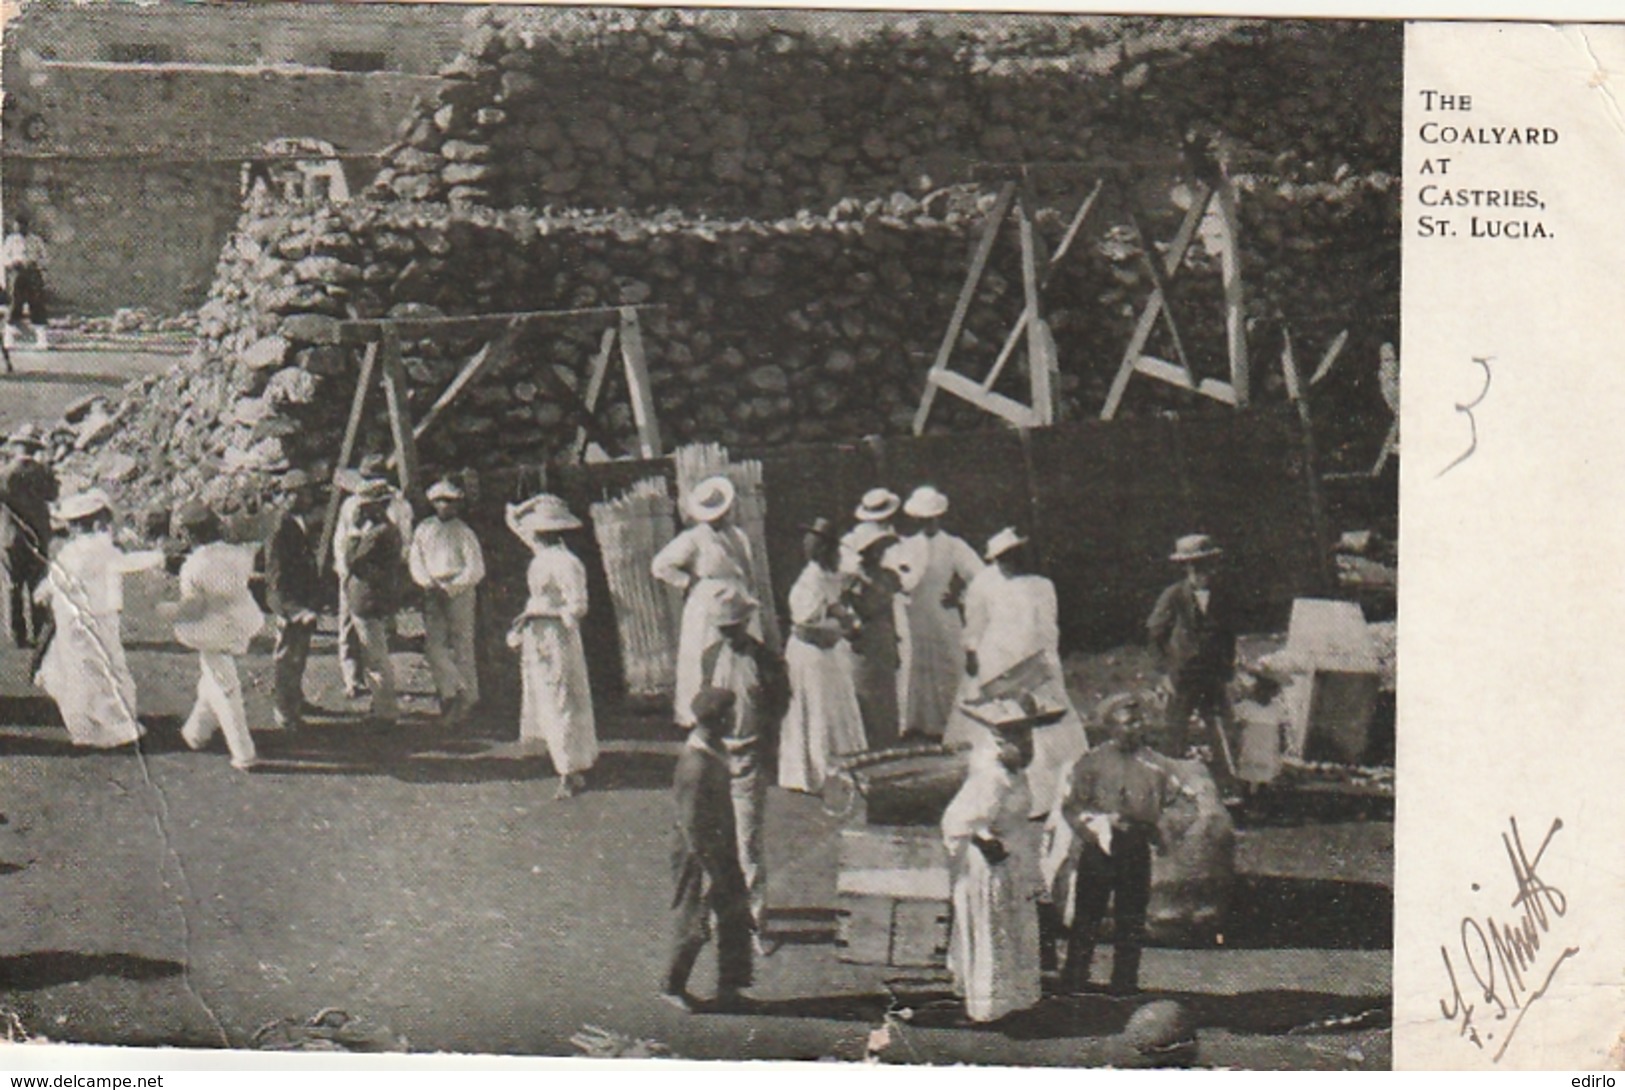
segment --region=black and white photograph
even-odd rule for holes
[[[1130,1068],[1390,1070],[1393,1050],[1402,234],[1406,27],[1401,21],[1080,14],[188,0],[28,0],[3,28],[0,163],[5,322],[0,396],[0,1036],[6,1041],[202,1050]]]

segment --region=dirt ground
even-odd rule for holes
[[[665,945],[671,739],[659,719],[601,708],[606,753],[585,796],[557,802],[548,759],[517,752],[511,711],[453,732],[434,722],[424,661],[409,648],[397,655],[409,715],[396,733],[368,733],[340,688],[329,635],[318,638],[309,685],[313,699],[334,711],[295,735],[257,729],[270,723],[268,645],[257,646],[243,666],[263,767],[249,775],[231,770],[222,746],[192,754],[177,739],[198,673],[195,657],[170,641],[151,604],[175,593],[170,577],[146,574],[129,580],[125,635],[149,732],[139,751],[75,751],[46,699],[28,684],[24,652],[0,648],[0,805],[11,821],[0,830],[0,998],[30,1031],[67,1042],[247,1048],[263,1024],[335,1006],[390,1028],[415,1050],[568,1056],[571,1035],[586,1023],[665,1043],[676,1055],[697,1058],[859,1058],[889,1009],[905,1010],[884,1060],[1072,1065],[1121,1061],[1113,1042],[1134,1004],[1100,997],[1049,1000],[1030,1017],[997,1031],[969,1027],[936,980],[887,981],[888,971],[839,962],[834,944],[835,826],[817,800],[773,790],[768,815],[775,953],[758,965],[758,1014],[682,1016],[654,998]],[[1239,833],[1239,892],[1222,948],[1148,950],[1142,978],[1150,997],[1180,998],[1198,1017],[1203,1065],[1270,1068],[1384,1069],[1390,1060],[1392,824],[1333,806],[1309,818],[1278,818]],[[1070,672],[1081,703],[1140,663],[1132,652],[1072,662]]]
[[[330,631],[317,639],[307,689],[330,712],[296,735],[270,731],[268,639],[242,663],[261,767],[249,776],[230,769],[223,746],[193,754],[177,738],[198,675],[195,656],[173,643],[151,606],[176,592],[170,577],[149,574],[129,580],[125,636],[148,734],[138,751],[88,752],[71,748],[48,700],[29,683],[27,654],[0,641],[0,888],[0,1003],[31,1032],[60,1042],[246,1049],[262,1026],[335,1006],[390,1030],[413,1050],[569,1056],[572,1036],[586,1023],[665,1044],[674,1055],[696,1058],[862,1059],[873,1030],[893,1018],[885,1062],[1086,1065],[1126,1061],[1116,1035],[1136,1004],[1099,997],[1048,1000],[1030,1016],[996,1030],[968,1027],[938,978],[841,963],[835,945],[835,824],[817,800],[773,789],[767,812],[774,954],[758,963],[757,1014],[683,1016],[654,998],[666,936],[668,793],[675,739],[657,715],[601,706],[598,725],[605,752],[586,795],[557,803],[549,760],[517,750],[515,712],[503,708],[456,732],[433,722],[428,679],[408,616],[396,664],[407,695],[405,723],[393,734],[368,733],[339,684]],[[1177,998],[1197,1017],[1201,1066],[1303,1069],[1382,1069],[1389,1066],[1393,845],[1391,813],[1331,796],[1287,804],[1238,832],[1238,886],[1222,947],[1148,949],[1142,975],[1148,999]],[[0,379],[0,430],[27,419],[52,420],[77,397],[174,364],[174,355],[68,349],[14,354],[21,376]],[[1129,650],[1068,660],[1068,682],[1081,708],[1148,675],[1144,655]],[[709,955],[694,988],[709,994]]]

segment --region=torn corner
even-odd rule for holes
[[[1608,112],[1616,128],[1625,134],[1625,110],[1622,109],[1611,82],[1612,74],[1602,63],[1593,47],[1586,28],[1582,26],[1568,27],[1578,39],[1580,48],[1584,53],[1592,68],[1592,73],[1587,81],[1587,86],[1601,92],[1607,105]]]

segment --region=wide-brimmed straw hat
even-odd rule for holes
[[[1168,557],[1173,563],[1187,563],[1214,558],[1223,555],[1223,551],[1208,534],[1191,534],[1179,538],[1176,543],[1175,551]]]
[[[864,523],[885,521],[892,518],[900,508],[902,501],[896,493],[884,488],[874,488],[865,493],[855,513],[855,518]]]
[[[442,500],[455,501],[463,499],[465,494],[462,488],[453,481],[446,479],[442,479],[429,488],[425,497],[431,502]]]
[[[903,507],[904,513],[910,517],[922,519],[939,518],[946,514],[949,504],[947,496],[931,485],[922,485],[914,490]]]
[[[373,504],[387,501],[393,497],[395,491],[388,481],[382,478],[371,478],[358,481],[353,491],[357,498],[364,504]]]
[[[843,545],[859,555],[884,542],[896,541],[896,533],[873,522],[859,522],[843,539]]]
[[[52,517],[61,522],[72,522],[87,518],[106,511],[111,511],[112,505],[111,497],[101,488],[92,488],[87,490],[70,495],[51,507]]]
[[[1028,538],[1021,536],[1013,527],[1006,527],[991,537],[988,542],[984,555],[984,559],[990,562],[1013,549],[1028,543]]]
[[[562,498],[552,494],[542,493],[518,504],[506,505],[505,515],[508,526],[521,538],[528,540],[536,534],[571,530],[580,528],[583,524],[569,509],[567,504]]]
[[[705,523],[713,522],[721,518],[731,510],[736,500],[736,488],[729,478],[719,475],[702,480],[690,492],[686,502],[687,513],[694,521]]]

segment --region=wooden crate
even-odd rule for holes
[[[842,829],[837,880],[838,923],[836,944],[841,961],[902,967],[931,967],[945,964],[950,916],[948,859],[936,827],[924,826],[871,826]]]

